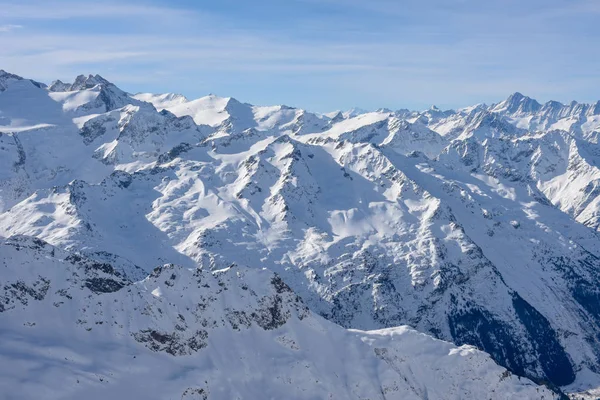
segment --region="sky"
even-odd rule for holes
[[[441,108],[456,108],[479,103],[495,103],[518,91],[544,102],[548,100],[594,102],[600,98],[600,0],[197,0],[97,1],[0,0],[0,69],[47,83],[55,79],[71,82],[77,74],[100,74],[128,92],[177,92],[194,99],[211,93],[261,105],[284,104],[321,112],[358,107],[369,110],[385,107],[392,109],[424,109],[434,104]]]

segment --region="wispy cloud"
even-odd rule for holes
[[[12,19],[19,19],[44,20],[53,19],[62,20],[76,18],[102,18],[155,17],[169,17],[174,16],[183,17],[190,11],[185,9],[179,9],[172,7],[163,7],[144,4],[134,4],[130,2],[107,2],[103,1],[91,2],[72,1],[68,0],[51,2],[35,0],[27,3],[12,1],[1,1],[2,11],[1,18]]]
[[[449,106],[497,100],[514,90],[565,101],[572,96],[591,101],[591,88],[600,86],[599,55],[589,50],[597,43],[598,35],[575,35],[572,30],[553,30],[548,24],[565,4],[561,1],[549,0],[547,8],[538,0],[517,12],[502,9],[500,2],[490,1],[473,8],[473,0],[446,2],[432,0],[437,8],[424,10],[421,2],[410,0],[401,3],[387,0],[323,0],[330,8],[345,5],[344,12],[311,14],[312,0],[290,2],[305,8],[296,14],[285,8],[280,15],[254,16],[251,24],[243,13],[230,8],[220,12],[214,9],[186,9],[158,3],[148,6],[132,3],[99,2],[84,4],[68,0],[57,5],[44,2],[27,3],[0,0],[0,23],[23,23],[27,28],[13,33],[0,47],[1,67],[38,80],[49,81],[56,78],[67,80],[80,73],[100,73],[129,90],[180,90],[190,97],[210,92],[239,96],[242,100],[267,103],[284,102],[320,110],[356,105],[364,107],[394,106],[417,106],[433,102]],[[589,0],[574,0],[568,14],[572,19],[596,10]],[[366,8],[378,16],[371,18],[361,11]],[[283,23],[275,23],[276,18],[284,18]]]
[[[0,25],[0,32],[7,32],[14,31],[14,30],[22,28],[22,25],[12,24],[6,24],[4,25]]]

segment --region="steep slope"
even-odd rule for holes
[[[166,166],[132,174],[116,173],[99,185],[90,186],[80,181],[49,192],[39,191],[4,214],[0,228],[1,235],[32,234],[65,248],[82,249],[91,257],[98,253],[120,255],[137,266],[154,265],[171,261],[191,267],[197,263],[216,270],[232,263],[251,266],[266,265],[275,270],[319,313],[346,327],[372,329],[408,323],[444,339],[478,345],[516,373],[563,384],[572,382],[576,368],[595,369],[598,346],[594,340],[573,340],[572,336],[592,338],[598,334],[595,309],[598,256],[585,249],[598,238],[569,221],[564,214],[535,200],[526,190],[508,199],[499,183],[475,180],[467,175],[450,177],[442,165],[431,171],[426,158],[407,158],[390,149],[381,151],[369,144],[333,143],[322,146],[308,145],[284,136],[252,145],[246,159],[217,154],[203,146],[186,152]],[[564,243],[565,224],[573,226],[565,234],[584,247],[550,247],[545,243]],[[504,253],[506,248],[515,250],[527,263]],[[527,265],[527,284],[523,284],[524,271],[519,266]],[[524,217],[516,204],[527,204]],[[495,341],[489,341],[488,331],[494,332]],[[547,305],[548,292],[556,299]],[[573,311],[564,315],[564,306]]]
[[[486,355],[470,347],[457,347],[428,337],[405,327],[373,332],[347,331],[312,314],[280,278],[264,270],[233,267],[218,271],[190,270],[173,265],[158,267],[144,280],[134,283],[126,279],[106,263],[101,264],[57,249],[35,238],[16,236],[0,243],[0,265],[3,285],[0,291],[0,316],[2,337],[0,386],[5,399],[32,398],[42,393],[48,399],[140,397],[198,399],[283,398],[294,392],[294,398],[411,399],[511,398],[550,399],[558,397],[548,390],[516,377],[497,365]]]
[[[423,112],[379,110],[373,113],[320,115],[285,106],[261,107],[213,96],[181,102],[171,95],[132,97],[99,76],[81,76],[72,84],[58,83],[49,89],[22,79],[6,79],[6,88],[0,94],[1,127],[0,236],[29,235],[98,263],[107,263],[130,281],[139,280],[155,266],[170,263],[214,272],[233,265],[274,270],[313,312],[349,329],[376,330],[406,324],[445,340],[477,346],[514,373],[574,389],[600,387],[600,341],[598,220],[598,157],[593,108],[584,106],[582,130],[533,132],[519,121],[546,112],[547,107],[518,94],[495,106],[480,105],[456,111],[442,111],[434,107]],[[152,103],[177,101],[159,112]]]
[[[155,162],[160,155],[168,157],[179,150],[199,141],[214,131],[209,127],[195,125],[190,117],[178,118],[166,111],[158,113],[151,104],[132,99],[127,94],[98,76],[75,81],[83,89],[71,91],[56,92],[48,91],[24,79],[16,80],[4,91],[0,92],[0,154],[0,178],[0,211],[10,207],[39,189],[66,184],[75,179],[80,179],[89,183],[98,183],[116,169],[137,170]]]
[[[439,158],[444,162],[494,177],[503,177],[512,182],[528,184],[540,191],[539,196],[543,197],[566,213],[572,216],[579,222],[596,230],[600,227],[599,221],[600,217],[600,159],[596,153],[595,145],[577,138],[574,134],[563,131],[555,130],[542,133],[497,139],[489,139],[483,142],[472,140],[454,143]]]
[[[20,76],[8,72],[0,69],[0,92],[6,90],[10,84],[17,81],[26,80]],[[27,79],[27,81],[31,83],[35,86],[41,88],[45,88],[46,86],[45,84],[32,80]]]

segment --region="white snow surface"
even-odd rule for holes
[[[213,95],[190,101],[178,95],[127,94],[98,75],[78,76],[73,84],[56,82],[50,87],[0,71],[0,238],[6,238],[1,251],[0,296],[4,361],[19,360],[0,379],[0,390],[16,398],[30,372],[49,368],[46,377],[30,384],[31,396],[43,389],[52,398],[127,396],[141,386],[151,398],[281,398],[290,393],[299,398],[551,398],[553,393],[519,375],[561,386],[568,392],[592,391],[600,386],[600,307],[600,234],[599,105],[547,103],[543,105],[517,93],[497,105],[451,110],[353,112],[322,115],[285,106],[256,106]],[[275,272],[291,290],[280,305],[291,313],[282,326],[265,330],[263,319],[244,318],[267,304],[259,300],[270,292]],[[95,293],[86,286],[89,264],[105,265],[119,284],[95,280],[109,293]],[[197,281],[224,278],[227,290],[203,288]],[[208,333],[204,348],[193,343],[200,329]],[[206,310],[196,311],[199,297],[211,298]],[[490,355],[468,346],[458,347],[427,335],[486,350]],[[37,299],[40,286],[47,287],[43,299]],[[176,355],[164,353],[168,343]]]
[[[134,283],[124,280],[108,267],[60,250],[35,238],[18,236],[0,243],[0,265],[4,287],[0,292],[2,316],[0,351],[0,388],[3,399],[74,399],[137,398],[160,399],[250,399],[281,398],[312,399],[319,398],[374,399],[556,398],[549,390],[513,375],[493,362],[488,355],[470,346],[457,347],[404,326],[376,331],[346,330],[311,313],[295,294],[272,273],[265,270],[234,267],[212,272],[169,265],[156,268],[148,278]]]
[[[172,93],[159,94],[147,93],[138,93],[132,96],[132,97],[138,100],[148,102],[154,105],[155,108],[159,111],[168,108],[183,104],[190,101],[184,96],[180,94]]]

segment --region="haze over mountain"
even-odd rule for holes
[[[310,398],[458,398],[553,398],[600,387],[600,149],[600,103],[542,103],[516,92],[500,103],[453,110],[351,110],[321,114],[285,106],[257,106],[213,95],[191,100],[176,94],[129,94],[98,75],[80,75],[72,83],[56,82],[46,85],[0,70],[0,329],[3,335],[0,391],[15,399],[43,395],[47,398],[127,398],[140,390],[159,398],[209,399]]]

